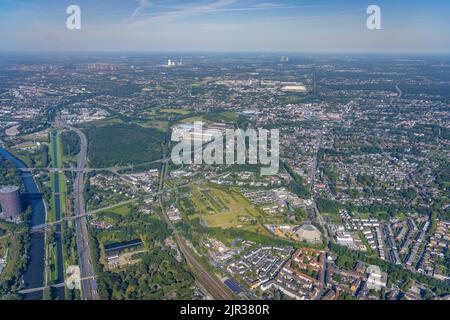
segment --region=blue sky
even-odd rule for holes
[[[89,0],[0,0],[0,51],[185,51],[248,51],[271,52],[309,52],[418,53],[450,53],[450,1],[446,0],[303,0],[266,1],[246,0]],[[367,8],[371,3],[381,7],[382,30],[369,31],[366,27]],[[81,9],[81,30],[67,30],[66,25],[66,7],[76,3]]]

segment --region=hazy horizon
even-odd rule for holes
[[[441,0],[428,1],[346,0],[303,1],[283,0],[270,1],[240,0],[191,0],[187,1],[173,0],[118,0],[90,2],[86,0],[59,1],[55,0],[1,0],[0,5],[0,52],[34,52],[38,53],[71,52],[228,52],[300,53],[317,54],[325,53],[350,54],[450,54],[450,24],[445,13],[450,11],[450,2]],[[81,30],[68,30],[65,22],[69,16],[66,12],[67,7],[73,4],[81,7]],[[381,30],[367,30],[367,7],[373,3],[381,8]]]

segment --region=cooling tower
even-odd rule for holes
[[[14,220],[20,217],[20,204],[19,191],[19,187],[11,186],[5,186],[0,189],[0,205],[2,209],[2,215],[3,219]]]

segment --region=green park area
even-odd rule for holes
[[[268,231],[261,225],[260,220],[263,214],[257,209],[246,199],[242,195],[235,191],[223,187],[210,185],[193,186],[191,190],[192,198],[191,198],[193,206],[195,207],[194,214],[189,216],[189,219],[199,218],[203,225],[209,228],[235,229],[248,231],[264,235],[270,235]]]
[[[141,121],[137,122],[138,125],[145,128],[152,128],[157,129],[163,132],[167,132],[169,129],[170,124],[168,121],[152,119],[153,120],[149,120]]]
[[[196,115],[191,117],[185,118],[180,120],[179,123],[187,123],[202,122],[205,124],[210,124],[218,122],[231,123],[235,123],[239,120],[239,116],[237,113],[230,111],[223,111],[221,112],[214,112],[206,114]]]
[[[58,263],[57,246],[56,241],[50,242],[50,238],[46,247],[47,257],[48,258],[47,263],[47,273],[46,277],[47,283],[55,283],[58,279],[58,271],[57,267]]]
[[[184,109],[172,109],[164,108],[166,109],[162,109],[158,111],[162,113],[177,114],[182,115],[186,115],[192,112],[189,111]]]
[[[64,217],[66,210],[67,183],[63,172],[56,173],[52,172],[50,174],[50,184],[53,195],[56,193],[55,186],[55,179],[58,179],[59,187],[59,195],[60,209],[61,217]],[[53,148],[54,143],[58,144],[57,145],[57,153],[56,151],[57,162],[60,167],[62,167],[63,159],[62,152],[61,137],[61,133],[62,132],[58,131],[57,138],[55,142],[52,135],[50,135],[50,142],[49,153],[51,166],[55,168],[55,163],[54,159]],[[56,211],[55,196],[51,196],[50,212],[47,212],[47,222],[56,221]]]
[[[5,279],[9,277],[13,271],[14,267],[14,264],[17,259],[17,252],[14,251],[17,250],[17,239],[8,235],[7,231],[4,229],[0,229],[5,233],[1,232],[2,235],[0,237],[0,258],[6,257],[6,263],[3,270],[0,274],[0,282]]]
[[[28,235],[26,232],[26,227],[24,224],[18,225],[0,220],[0,257],[6,257],[6,262],[0,275],[0,295],[8,290],[1,284],[11,283],[13,291],[21,286],[21,276],[27,264],[27,256],[25,252],[29,240]]]
[[[66,214],[66,208],[67,190],[68,190],[66,178],[63,172],[50,172],[50,185],[52,193],[49,206],[47,208],[47,212],[46,221],[51,222],[57,220],[57,208],[59,205],[60,214],[60,218],[63,218]],[[55,230],[51,230],[46,233],[46,283],[53,283],[58,280],[58,257],[57,242],[55,234]],[[63,146],[61,140],[62,131],[58,130],[57,134],[55,139],[53,134],[50,134],[49,155],[50,163],[52,167],[63,167]],[[63,245],[63,262],[66,267],[69,256],[67,248]],[[67,230],[66,224],[61,224],[61,231],[64,237],[66,236]],[[56,143],[56,155],[54,152],[54,146]],[[59,201],[59,204],[58,204],[54,201]],[[57,184],[60,187],[57,189]]]
[[[23,162],[27,167],[31,167],[33,166],[33,162],[31,156],[29,152],[15,149],[7,146],[4,146],[5,149],[14,156]]]
[[[182,214],[184,223],[179,224],[177,227],[187,238],[192,239],[195,244],[206,234],[216,238],[228,245],[232,245],[235,240],[242,239],[268,245],[276,245],[281,246],[292,245],[292,241],[276,237],[265,228],[264,224],[267,218],[263,212],[249,202],[243,195],[233,188],[212,184],[202,184],[198,185],[192,185],[189,189],[189,197],[183,197],[178,202],[178,207]]]
[[[108,208],[104,210],[99,211],[96,213],[112,213],[117,214],[123,216],[127,216],[133,213],[134,212],[134,208],[129,204],[125,204],[123,205],[113,206]]]
[[[97,126],[90,126],[85,129],[89,142],[88,146],[89,160],[91,166],[96,167],[124,166],[125,165],[144,163],[160,159],[162,155],[162,144],[165,138],[165,133],[155,128],[147,128],[134,124],[113,124],[115,125]]]

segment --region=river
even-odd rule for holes
[[[42,287],[44,283],[44,266],[45,244],[44,233],[37,232],[30,235],[31,243],[29,250],[29,259],[27,268],[24,275],[24,282],[25,288],[35,288]],[[44,202],[37,186],[31,173],[23,172],[22,171],[21,176],[26,192],[33,195],[29,200],[32,210],[32,214],[30,226],[34,226],[44,224],[46,217]],[[4,149],[0,147],[0,154],[5,158],[12,161],[17,168],[27,168],[25,164]],[[22,297],[27,300],[38,300],[42,299],[42,291],[26,294]]]
[[[45,255],[45,240],[44,233],[38,232],[30,234],[30,244],[28,265],[24,275],[24,283],[25,289],[43,287],[45,269],[44,265]],[[44,202],[33,177],[32,173],[22,172],[21,177],[27,194],[33,195],[29,200],[32,210],[32,215],[30,227],[46,223],[46,214]],[[64,282],[64,269],[62,249],[61,226],[57,225],[55,228],[56,235],[55,236],[57,244],[57,271],[58,275],[56,283],[60,283]],[[60,189],[58,174],[55,174],[54,185],[54,190],[56,221],[61,219],[60,197],[59,193]],[[5,158],[12,161],[18,169],[27,168],[24,163],[4,149],[0,147],[0,153]],[[53,140],[53,163],[55,168],[59,167],[57,152],[57,130],[52,130]],[[24,299],[29,300],[40,300],[44,297],[42,291],[28,293],[23,295]],[[65,295],[64,291],[64,287],[56,288],[59,300],[63,300]]]

